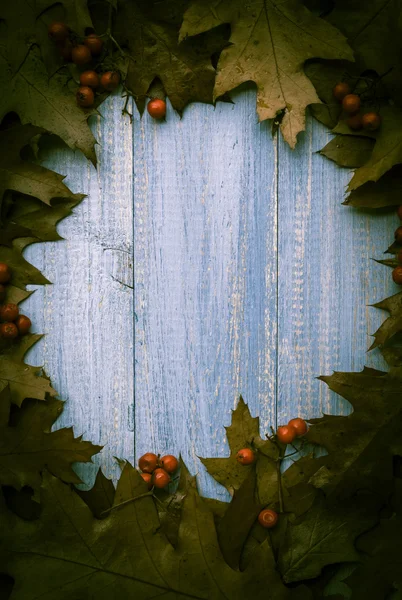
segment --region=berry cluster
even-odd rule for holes
[[[392,272],[392,277],[394,282],[399,285],[402,285],[402,250],[399,250],[396,256],[397,260],[401,265],[394,268]],[[399,226],[395,232],[395,240],[397,244],[402,245],[402,226]],[[402,222],[402,206],[399,206],[397,210],[397,215]]]
[[[54,22],[49,25],[48,32],[49,36],[55,44],[59,51],[63,59],[67,62],[71,62],[80,67],[84,67],[91,63],[96,63],[102,55],[104,48],[104,43],[101,37],[94,32],[90,32],[82,41],[64,22]],[[120,82],[120,74],[116,71],[106,71],[99,75],[95,69],[101,67],[95,65],[94,69],[83,71],[80,76],[80,86],[76,93],[77,104],[81,107],[86,108],[93,106],[95,99],[95,90],[110,92],[117,88]]]
[[[29,332],[31,325],[31,321],[27,316],[20,314],[18,306],[12,303],[0,304],[0,337],[8,339],[14,339],[19,335],[23,335]],[[3,302],[6,296],[6,284],[10,281],[12,273],[10,267],[5,263],[0,262],[0,302]]]
[[[178,460],[172,455],[166,455],[162,457],[153,453],[147,453],[140,457],[138,464],[141,471],[141,476],[148,486],[148,490],[150,490],[154,487],[160,489],[164,488],[172,481],[170,476],[176,472],[179,466]]]
[[[342,104],[343,111],[348,115],[346,122],[350,129],[356,131],[364,129],[368,131],[375,131],[381,126],[381,116],[376,112],[371,111],[363,114],[360,111],[362,102],[360,96],[352,92],[348,83],[344,82],[338,82],[333,89],[333,95],[336,100]]]
[[[291,444],[296,437],[301,437],[306,433],[308,429],[307,424],[305,420],[300,418],[294,418],[289,421],[287,425],[278,427],[276,434],[278,441],[285,444]]]

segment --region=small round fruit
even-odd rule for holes
[[[381,118],[379,114],[375,112],[368,112],[370,113],[365,113],[362,117],[362,122],[364,129],[365,129],[369,131],[374,131],[376,130],[380,127],[381,123]]]
[[[399,285],[402,285],[402,266],[397,266],[392,272],[392,277],[394,282]]]
[[[147,105],[147,109],[150,116],[156,119],[161,119],[165,117],[166,113],[166,104],[163,100],[156,98],[154,98],[149,101]]]
[[[355,114],[346,119],[346,123],[350,129],[351,129],[355,131],[361,130],[363,128],[363,124],[362,117],[360,114]]]
[[[397,210],[397,214],[400,220],[402,221],[402,205],[400,206],[399,206]]]
[[[76,94],[77,104],[82,107],[91,107],[94,103],[94,94],[93,89],[87,86],[82,86],[77,90]]]
[[[6,263],[2,262],[0,262],[0,283],[7,283],[10,281],[11,277],[11,271],[9,267]]]
[[[118,86],[120,82],[120,76],[118,72],[114,71],[106,71],[108,72],[103,73],[100,80],[102,86],[105,90],[110,91],[111,91],[115,90]]]
[[[7,323],[2,323],[0,326],[0,333],[1,337],[9,339],[15,339],[18,335],[18,329],[15,324],[10,322],[5,322]]]
[[[69,30],[68,26],[64,23],[55,21],[50,24],[48,28],[48,34],[51,39],[55,42],[61,42],[67,39],[69,34]]]
[[[152,489],[153,486],[152,481],[152,475],[149,473],[141,473],[141,476],[147,485],[148,486],[148,490]]]
[[[238,462],[242,465],[249,465],[255,462],[255,455],[253,451],[252,450],[248,448],[244,448],[237,452],[236,457],[237,462]]]
[[[102,39],[97,36],[96,34],[92,33],[85,38],[84,43],[86,47],[90,50],[92,56],[97,56],[101,53],[103,45],[103,43]]]
[[[171,455],[164,455],[159,461],[160,466],[168,473],[171,474],[175,472],[178,468],[179,464],[178,461],[175,456]]]
[[[360,108],[361,104],[361,102],[359,96],[355,94],[348,94],[343,98],[342,102],[342,106],[344,111],[350,114],[354,114],[358,112]]]
[[[24,335],[28,333],[32,325],[31,320],[25,315],[20,314],[15,321],[15,324],[17,327],[20,335]]]
[[[258,518],[259,523],[265,528],[273,528],[276,524],[279,518],[278,513],[270,509],[264,509],[259,513]]]
[[[343,98],[351,93],[351,90],[349,84],[345,82],[339,82],[334,86],[333,91],[333,96],[340,102],[342,102]]]
[[[289,426],[282,426],[278,427],[276,434],[279,441],[285,444],[289,444],[295,439],[296,435],[296,431],[294,427],[287,425]]]
[[[397,228],[394,235],[395,236],[395,240],[397,244],[402,244],[402,226],[401,226]]]
[[[156,454],[152,453],[147,453],[140,457],[140,458],[138,462],[139,467],[143,472],[147,473],[151,473],[156,469],[158,462],[158,458]]]
[[[296,433],[296,437],[298,437],[302,436],[307,432],[308,428],[307,424],[305,420],[301,418],[294,418],[289,421],[288,426],[292,427],[295,429]]]
[[[168,473],[163,469],[162,468],[158,468],[153,472],[152,477],[152,482],[155,487],[160,489],[164,488],[168,485],[170,481],[170,477]]]
[[[0,302],[3,302],[6,296],[6,286],[5,286],[2,284],[0,284]]]
[[[95,89],[99,87],[100,81],[98,74],[93,70],[87,70],[89,71],[84,71],[80,76],[80,82],[81,86],[88,87]]]
[[[81,66],[86,64],[91,61],[92,57],[91,53],[88,47],[84,45],[78,45],[73,47],[71,52],[72,62],[77,65]]]
[[[8,322],[12,322],[16,320],[18,316],[19,312],[19,310],[17,305],[10,303],[9,303],[2,305],[0,308],[0,320],[3,321]]]

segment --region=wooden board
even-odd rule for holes
[[[305,417],[319,416],[321,412],[347,412],[349,406],[314,377],[337,370],[360,370],[364,364],[381,368],[385,366],[378,352],[366,354],[372,334],[385,315],[367,305],[395,292],[389,270],[369,259],[381,257],[397,225],[394,213],[382,212],[381,217],[340,205],[350,173],[315,153],[329,140],[329,131],[311,119],[294,152],[279,139],[272,139],[269,123],[257,124],[254,89],[244,88],[233,95],[234,104],[188,106],[181,120],[169,107],[167,122],[159,123],[134,111],[133,123],[120,113],[124,102],[116,95],[101,108],[104,118],[94,122],[94,131],[100,144],[98,173],[80,156],[63,147],[49,149],[43,158],[46,165],[68,175],[67,182],[73,190],[88,193],[88,197],[58,229],[68,241],[32,246],[25,255],[57,285],[38,290],[25,304],[36,330],[49,333],[28,356],[30,364],[42,363],[68,405],[58,426],[74,424],[76,432],[108,446],[95,461],[116,478],[119,470],[113,455],[133,460],[146,451],[182,453],[192,472],[198,472],[202,493],[221,499],[227,498],[225,491],[205,474],[197,456],[225,455],[228,451],[223,426],[230,424],[230,413],[241,392],[255,414],[260,414],[262,432],[298,414]],[[80,469],[88,480],[95,468]]]

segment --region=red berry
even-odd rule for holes
[[[5,286],[2,284],[0,284],[0,302],[3,302],[6,296],[6,286]]]
[[[140,458],[138,462],[139,467],[143,472],[147,473],[151,473],[156,469],[158,462],[158,458],[155,454],[151,453],[147,453],[140,457]]]
[[[85,46],[87,46],[90,51],[92,56],[98,56],[101,52],[102,51],[103,43],[102,39],[97,36],[96,34],[92,33],[85,38],[84,42]]]
[[[308,428],[307,424],[305,420],[301,418],[294,418],[289,421],[288,426],[292,427],[295,429],[296,433],[296,437],[298,437],[302,436],[307,432]]]
[[[258,518],[259,523],[265,528],[273,528],[276,524],[279,518],[278,513],[270,509],[264,509],[259,513]]]
[[[169,484],[170,480],[170,476],[169,475],[165,470],[161,468],[158,468],[153,472],[152,477],[152,482],[155,487],[160,489],[165,487]]]
[[[399,206],[397,210],[397,214],[400,220],[402,220],[402,205],[400,206]]]
[[[350,94],[351,92],[350,85],[345,82],[339,82],[334,86],[333,91],[333,95],[339,102],[343,102],[342,101],[345,96]]]
[[[161,119],[165,117],[166,113],[166,104],[163,100],[155,98],[156,99],[151,99],[147,106],[148,114],[149,112],[150,116],[156,119]]]
[[[20,336],[28,333],[30,329],[32,324],[30,319],[27,316],[20,314],[15,321],[15,325],[17,326]]]
[[[161,458],[159,462],[161,466],[167,473],[171,474],[175,472],[178,468],[179,464],[178,461],[175,456],[171,455],[166,455]]]
[[[90,107],[93,105],[94,101],[94,94],[93,89],[87,86],[82,86],[77,90],[76,94],[77,104],[82,107]]]
[[[362,122],[364,129],[371,131],[375,131],[376,130],[380,127],[381,123],[381,118],[379,114],[375,112],[371,112],[364,114],[362,117]]]
[[[392,272],[392,277],[394,282],[399,285],[402,285],[402,266],[397,266]]]
[[[101,77],[101,84],[104,89],[108,91],[112,91],[116,89],[118,86],[120,82],[120,76],[118,72],[114,71],[108,71],[104,73],[103,73]]]
[[[152,489],[153,486],[152,481],[152,475],[149,473],[141,473],[141,476],[147,485],[148,486],[148,490]]]
[[[360,114],[356,114],[349,117],[346,121],[347,124],[350,129],[357,131],[362,129],[363,127],[363,123],[362,118]]]
[[[80,76],[80,82],[81,86],[88,87],[95,89],[99,86],[100,82],[100,80],[98,74],[93,70],[87,70],[89,71],[84,71]]]
[[[360,109],[361,103],[359,96],[355,94],[348,94],[343,98],[342,103],[343,110],[348,113],[351,114],[357,113]]]
[[[255,456],[254,452],[250,449],[248,448],[244,448],[237,452],[236,457],[237,462],[238,462],[242,465],[248,465],[252,464],[255,460]]]
[[[69,28],[65,23],[61,22],[54,22],[49,25],[48,30],[48,34],[51,39],[55,42],[60,42],[66,40],[69,34]]]
[[[0,283],[8,283],[11,278],[11,271],[9,267],[6,263],[0,262]]]
[[[402,244],[402,226],[401,226],[397,228],[394,235],[395,235],[395,240],[397,244]]]
[[[19,310],[17,305],[10,303],[9,303],[2,305],[0,308],[0,319],[1,321],[10,322],[14,321],[18,318]]]
[[[90,50],[84,45],[78,45],[73,48],[71,53],[72,61],[73,63],[81,66],[86,64],[91,61],[92,57]]]
[[[289,426],[282,426],[278,427],[276,434],[279,441],[285,444],[289,444],[290,443],[295,439],[296,435],[296,431],[294,427],[287,425]]]
[[[17,337],[18,335],[18,329],[14,323],[13,323],[5,322],[7,323],[2,323],[0,326],[0,333],[1,337],[9,339],[13,339]]]

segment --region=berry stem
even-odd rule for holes
[[[121,507],[139,499],[149,496],[153,496],[155,498],[153,491],[154,490],[151,490],[147,492],[135,497],[129,499],[121,503],[115,505],[106,510],[102,511],[101,515],[111,512],[111,511]]]

